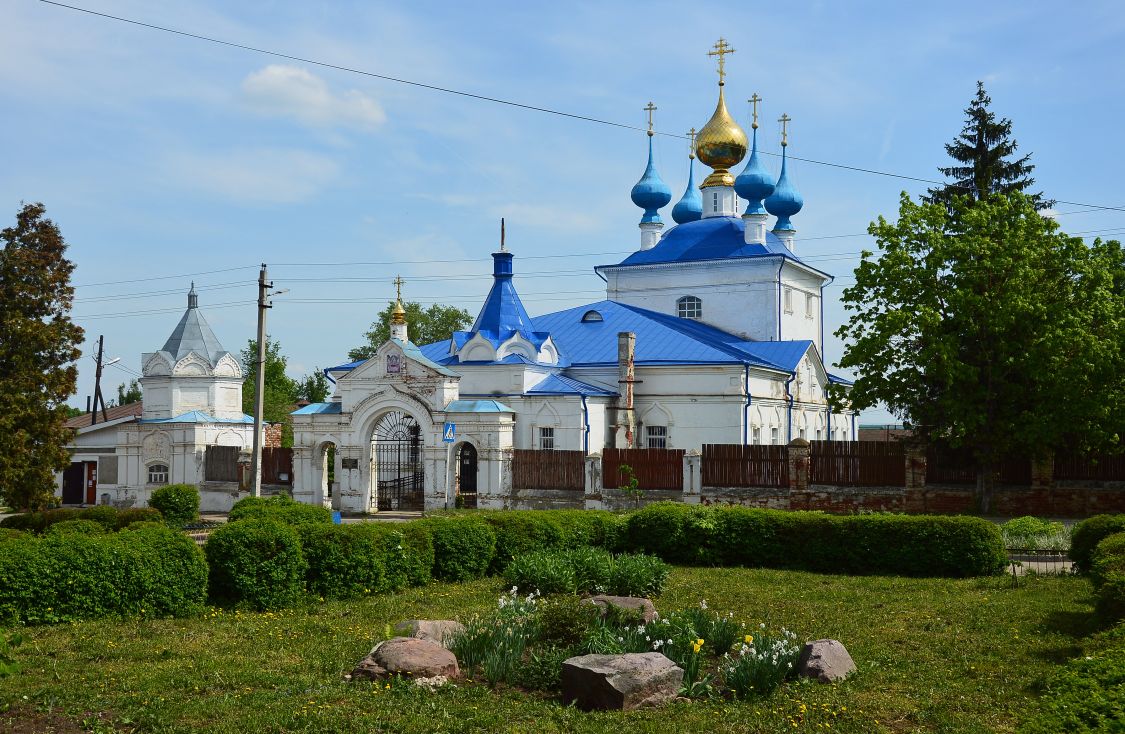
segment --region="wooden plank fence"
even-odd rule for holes
[[[262,447],[262,484],[269,484],[289,486],[293,486],[293,448],[269,447]]]
[[[214,445],[205,447],[204,480],[209,481],[235,482],[239,481],[238,466],[239,447]]]
[[[627,465],[632,468],[638,480],[640,489],[657,490],[683,490],[683,459],[685,451],[681,449],[622,449],[608,448],[603,450],[602,467],[603,486],[607,489],[617,489],[627,482],[627,476],[619,470],[622,465]]]
[[[902,442],[842,441],[811,441],[810,446],[811,462],[809,484],[870,487],[876,486],[903,487],[906,481],[905,464],[905,446]]]
[[[768,445],[703,444],[702,449],[701,467],[702,485],[710,487],[789,487],[787,446]]]
[[[512,463],[512,485],[514,489],[541,489],[566,490],[582,492],[585,487],[585,456],[584,451],[523,449],[514,449]]]

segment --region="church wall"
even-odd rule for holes
[[[677,315],[677,300],[684,296],[696,296],[702,300],[702,322],[748,339],[767,340],[776,339],[777,325],[777,291],[778,261],[771,259],[678,263],[671,267],[651,267],[637,266],[603,271],[607,278],[607,295],[609,299],[671,315]]]
[[[786,341],[799,340],[809,340],[814,342],[819,350],[821,346],[820,324],[821,320],[821,279],[795,267],[786,267],[782,274],[781,311],[781,339]]]

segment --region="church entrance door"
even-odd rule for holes
[[[456,504],[457,508],[476,509],[478,496],[477,489],[478,467],[478,456],[475,447],[468,443],[462,443],[459,447],[457,457],[457,493]]]
[[[385,414],[376,425],[373,436],[374,474],[377,496],[377,506],[379,510],[422,510],[424,506],[424,472],[420,426],[413,417],[401,410]]]

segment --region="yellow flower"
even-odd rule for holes
[[[693,653],[699,653],[701,646],[702,645],[697,642],[693,644]]]
[[[754,640],[753,636],[748,634],[749,635],[745,635],[744,640],[745,644],[752,644]]]
[[[701,638],[696,641],[697,646],[698,645],[701,646],[705,643],[704,639]]]

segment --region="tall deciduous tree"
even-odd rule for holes
[[[313,372],[297,382],[297,399],[306,400],[311,403],[317,403],[324,402],[327,398],[331,391],[329,381],[323,372],[318,368]]]
[[[117,405],[124,405],[141,401],[143,397],[142,390],[138,380],[132,379],[127,387],[125,383],[119,384],[117,388]]]
[[[965,196],[977,200],[994,194],[1027,193],[1039,209],[1049,207],[1052,202],[1044,201],[1041,193],[1030,194],[1027,190],[1035,184],[1031,174],[1035,167],[1030,162],[1030,154],[1012,160],[1019,144],[1011,137],[1012,121],[1006,118],[997,119],[989,107],[991,99],[986,93],[983,82],[978,81],[976,96],[965,111],[966,119],[960,135],[951,143],[944,146],[947,152],[958,164],[938,169],[944,176],[953,179],[951,183],[928,190],[931,201],[951,206],[954,196]]]
[[[267,335],[264,378],[263,421],[270,423],[283,423],[283,445],[291,442],[290,414],[298,397],[298,384],[286,375],[287,359],[281,352],[279,342]],[[241,353],[245,381],[243,385],[243,411],[251,416],[254,412],[256,391],[257,359],[257,341],[251,338]]]
[[[472,316],[468,311],[452,306],[434,304],[425,309],[417,302],[404,303],[410,339],[413,343],[422,345],[450,339],[454,331],[463,330],[472,323]],[[391,301],[364,335],[366,343],[349,351],[348,356],[355,361],[367,359],[374,355],[377,349],[390,338],[390,320],[395,303]]]
[[[75,266],[65,257],[66,245],[57,226],[46,217],[43,204],[28,204],[18,213],[15,226],[0,231],[3,248],[0,252],[0,501],[17,508],[36,508],[52,502],[55,484],[54,473],[65,468],[71,461],[65,447],[72,434],[64,425],[69,413],[64,401],[76,390],[77,360],[84,331],[69,320],[74,291],[69,279]]]
[[[1057,222],[1039,215],[1033,198],[1019,194],[994,195],[975,202],[966,197],[953,198],[952,204],[915,204],[903,193],[897,222],[880,219],[868,229],[878,239],[879,258],[866,251],[856,272],[856,284],[843,292],[844,307],[853,314],[835,334],[847,342],[841,365],[859,374],[848,398],[858,410],[881,402],[923,438],[936,438],[971,449],[978,462],[978,484],[984,509],[989,505],[994,467],[1004,455],[1043,456],[1062,445],[1096,448],[1116,445],[1124,429],[1121,407],[1125,330],[1125,262],[1118,242],[1092,244],[1059,232]]]

